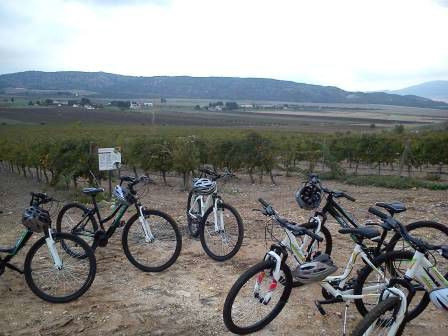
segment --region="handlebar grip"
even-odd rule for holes
[[[349,195],[345,193],[344,192],[344,197],[353,202],[357,201],[356,200],[356,199]]]
[[[389,216],[385,214],[377,209],[373,207],[369,207],[368,212],[375,215],[384,220],[386,220],[388,217]]]
[[[258,200],[264,207],[268,207],[269,205],[263,198],[259,198]]]

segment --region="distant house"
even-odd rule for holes
[[[222,111],[223,107],[222,105],[218,105],[216,106],[209,106],[208,109],[210,111]]]
[[[240,104],[240,107],[243,108],[252,108],[255,107],[251,104]]]
[[[141,108],[140,104],[139,104],[136,102],[130,102],[130,109],[137,109]]]
[[[146,102],[142,105],[144,105],[144,107],[152,107],[153,105],[153,103],[151,102]]]

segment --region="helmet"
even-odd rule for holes
[[[430,294],[430,299],[434,305],[438,308],[443,310],[448,311],[448,288],[440,288],[442,289],[437,289],[432,291]]]
[[[337,266],[333,264],[333,262],[328,254],[319,254],[318,256],[314,257],[312,261],[298,266],[293,272],[293,276],[302,283],[305,284],[321,281],[333,273],[337,270]]]
[[[115,198],[118,202],[120,204],[126,205],[130,205],[132,202],[130,193],[124,188],[118,185],[116,186],[115,186],[113,194]]]
[[[207,178],[201,178],[194,181],[193,186],[193,190],[195,193],[202,194],[209,194],[213,193],[216,189],[216,182],[211,180]]]
[[[296,200],[300,208],[308,210],[316,209],[320,204],[322,198],[321,194],[321,190],[319,186],[315,184],[306,183],[303,187],[298,190],[295,195]]]
[[[48,229],[51,225],[51,219],[48,211],[42,208],[36,206],[32,206],[25,209],[22,216],[22,224],[29,229],[34,232],[42,232]]]

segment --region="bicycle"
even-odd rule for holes
[[[314,232],[304,227],[280,217],[270,204],[260,198],[259,202],[263,205],[262,214],[270,218],[272,222],[279,225],[285,231],[285,237],[277,243],[272,245],[262,261],[249,269],[240,276],[230,290],[224,303],[223,318],[226,326],[232,333],[243,334],[251,333],[261,329],[273,320],[281,311],[285,305],[291,293],[293,286],[293,275],[290,268],[286,262],[290,253],[300,268],[304,265],[308,265],[309,256],[313,255],[312,262],[319,254],[316,245],[309,244],[303,240],[300,245],[296,237],[306,236],[313,240],[320,242],[325,240]],[[355,246],[342,275],[334,276],[327,276],[321,280],[320,284],[329,298],[324,302],[316,302],[317,307],[321,313],[326,314],[320,304],[325,304],[350,301],[371,295],[378,296],[375,290],[364,289],[362,294],[354,295],[353,290],[353,284],[349,277],[352,272],[356,260],[359,255],[364,262],[372,268],[384,282],[389,283],[382,271],[373,265],[370,256],[365,250],[363,240],[379,238],[381,234],[379,230],[373,227],[361,227],[357,228],[343,228],[338,231],[343,234],[350,234],[355,242]],[[254,303],[256,307],[245,308],[244,300],[240,306],[238,296],[243,290],[247,290],[247,297]],[[257,314],[253,323],[248,322],[248,316],[240,314]],[[259,307],[267,309],[266,315],[255,310]],[[273,307],[272,301],[274,295],[278,296],[278,301]],[[295,286],[301,286],[307,283],[297,282]],[[279,283],[284,289],[278,289]],[[344,330],[346,325],[346,319],[344,319]],[[265,292],[261,293],[264,287]],[[318,216],[315,220],[319,221]]]
[[[314,186],[326,195],[326,200],[325,204],[320,211],[316,210],[306,225],[309,229],[313,226],[324,235],[327,246],[325,253],[331,255],[332,245],[332,239],[331,234],[325,226],[329,215],[335,219],[342,228],[356,228],[360,226],[354,217],[348,214],[345,209],[335,200],[343,198],[356,203],[356,199],[342,191],[334,191],[323,186],[317,174],[310,174],[307,183]],[[386,241],[388,230],[384,230],[381,238],[377,240],[376,246],[369,248],[369,252],[374,256],[378,256],[383,253],[391,251],[397,248],[406,249],[406,245],[403,241],[402,236],[396,231],[389,241]],[[432,221],[417,221],[406,225],[407,230],[417,236],[417,231],[422,230],[432,230],[434,237],[448,237],[448,227],[440,223]],[[378,202],[377,205],[387,210],[392,217],[407,210],[405,206],[402,202],[393,202],[389,203],[383,202]],[[321,218],[320,222],[316,221],[317,217]],[[319,222],[321,227],[317,226]]]
[[[7,268],[24,275],[27,284],[34,294],[46,301],[54,303],[65,303],[77,299],[87,291],[93,283],[96,273],[96,261],[93,251],[83,240],[74,235],[67,233],[53,232],[49,214],[41,207],[46,204],[57,200],[42,193],[31,193],[30,207],[47,215],[49,223],[47,229],[43,231],[44,236],[37,240],[30,248],[25,259],[23,270],[12,264],[10,262],[26,244],[34,233],[40,231],[29,227],[24,231],[14,246],[6,248],[0,247],[0,253],[5,253],[6,257],[0,257],[0,277]],[[72,253],[66,253],[64,246],[70,246]]]
[[[91,196],[93,208],[88,208],[84,205],[76,202],[65,205],[61,210],[57,219],[57,231],[67,230],[87,241],[94,251],[98,247],[105,247],[117,228],[122,225],[122,218],[131,205],[135,206],[136,212],[124,225],[122,235],[122,247],[127,258],[134,266],[145,272],[160,272],[171,266],[177,259],[180,254],[182,242],[181,234],[175,221],[167,214],[159,210],[145,208],[141,203],[134,187],[140,183],[151,183],[150,178],[145,176],[138,178],[127,176],[120,176],[120,184],[114,188],[115,210],[103,219],[96,201],[96,195],[103,192],[104,188],[92,187],[82,189],[82,193]],[[113,219],[112,223],[106,231],[104,224]],[[122,187],[123,183],[127,183],[127,188]]]
[[[418,316],[426,307],[430,301],[443,308],[448,311],[448,272],[444,275],[438,270],[436,261],[433,255],[433,262],[428,261],[429,256],[436,252],[445,259],[448,259],[448,245],[434,245],[412,236],[408,231],[405,226],[391,216],[389,216],[375,208],[369,208],[369,212],[381,218],[382,224],[377,224],[383,227],[391,228],[401,235],[406,242],[414,249],[414,254],[407,250],[401,251],[393,251],[382,255],[373,261],[373,264],[381,269],[390,271],[391,275],[396,278],[395,282],[411,290],[412,297],[417,290],[419,290],[425,293],[422,299],[415,308],[408,313],[404,319],[403,325],[407,322]],[[380,301],[375,301],[376,306],[369,311],[368,306],[370,304],[364,301],[365,298],[355,301],[358,311],[365,315],[365,321],[360,323],[357,329],[357,335],[362,335],[361,331],[366,332],[373,329],[372,325],[378,318],[378,316],[390,311],[395,312],[397,308],[400,304],[400,300],[388,300],[388,303],[382,303],[382,296],[379,296]],[[373,289],[380,293],[385,291],[385,283],[372,280],[373,284],[366,281],[371,274],[369,267],[364,267],[359,273],[357,284],[354,289],[355,293],[363,292],[366,288]],[[445,306],[437,301],[437,292],[444,291],[445,301]],[[388,323],[387,327],[397,326],[398,323],[394,319],[393,323]],[[382,304],[381,308],[376,307],[380,303]],[[394,335],[395,330],[389,334]],[[403,263],[404,269],[400,267]],[[396,335],[400,335],[397,331]]]
[[[193,188],[188,195],[187,208],[187,214],[188,228],[192,237],[200,236],[201,244],[208,256],[217,261],[224,261],[233,257],[239,250],[243,242],[244,230],[243,222],[240,215],[235,208],[223,201],[221,196],[218,194],[216,181],[224,177],[235,177],[235,175],[230,173],[219,174],[209,169],[199,169],[201,175],[199,179],[195,179]],[[206,188],[201,188],[200,183],[206,185]]]

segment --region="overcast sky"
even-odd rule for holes
[[[429,80],[448,79],[448,0],[201,0],[0,0],[0,74],[29,70],[55,71],[64,70],[100,71],[131,75],[173,75],[262,77],[325,85],[333,85],[349,90],[368,90],[397,89]]]

